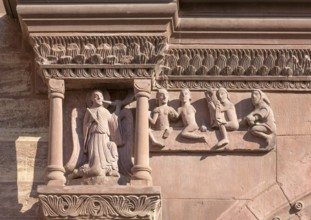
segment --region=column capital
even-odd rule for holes
[[[151,93],[151,80],[147,79],[136,79],[138,80],[134,80],[134,89],[135,97],[145,97],[149,98]]]
[[[65,85],[64,80],[53,79],[49,79],[48,81],[49,97],[49,98],[54,97],[58,97],[63,99],[64,97],[65,89]]]

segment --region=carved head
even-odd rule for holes
[[[187,88],[181,90],[179,98],[182,103],[190,102],[191,100],[191,94],[189,89]]]
[[[253,90],[251,96],[252,100],[252,104],[255,106],[261,104],[259,103],[264,102],[269,105],[270,105],[270,102],[265,93],[264,93],[260,90]]]
[[[96,91],[93,91],[91,97],[92,107],[98,107],[103,105],[104,97],[102,92],[98,90],[94,90]]]
[[[222,103],[223,102],[227,99],[228,100],[230,100],[230,97],[228,91],[224,88],[219,88],[217,91],[216,96],[217,94],[218,101],[219,99]]]
[[[156,95],[158,105],[167,104],[169,100],[169,95],[167,90],[163,88],[161,89],[159,89]]]

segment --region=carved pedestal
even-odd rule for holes
[[[67,186],[63,187],[55,186],[39,186],[38,189],[41,215],[41,219],[108,219],[134,219],[155,220],[159,218],[161,207],[161,193],[159,187],[137,187],[123,186],[105,187],[83,186]]]

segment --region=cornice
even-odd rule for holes
[[[255,16],[251,14],[233,16],[224,12],[221,16],[211,13],[201,13],[184,14],[180,5],[184,0],[161,1],[143,0],[139,1],[121,0],[116,2],[112,1],[92,1],[87,4],[84,0],[76,1],[49,1],[49,2],[37,0],[20,0],[17,9],[21,23],[24,27],[25,32],[30,34],[38,33],[69,32],[102,33],[160,33],[168,37],[169,43],[180,44],[243,44],[293,44],[308,45],[311,37],[311,19],[305,12],[307,8],[311,8],[311,4],[306,2],[302,4],[291,1],[296,7],[293,13],[290,5],[280,3],[279,14],[274,16],[267,14],[262,10],[258,12],[261,16]],[[240,1],[231,1],[230,5],[242,2],[246,7],[254,7]],[[269,9],[269,3],[261,1],[263,5]],[[218,2],[216,6],[220,9],[224,2]],[[209,0],[206,4],[213,1]]]

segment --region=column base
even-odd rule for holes
[[[38,186],[38,194],[41,214],[40,219],[44,220],[53,219],[108,219],[106,220],[119,219],[159,220],[161,213],[161,191],[160,187],[117,186],[104,187],[81,185],[79,186]]]
[[[146,166],[136,165],[135,164],[132,168],[133,177],[132,175],[131,180],[131,182],[130,180],[131,185],[143,185],[150,186],[152,185],[151,168]]]
[[[55,185],[64,186],[66,182],[66,179],[64,175],[65,171],[63,167],[53,166],[55,165],[49,165],[46,170],[46,179],[47,185]]]

